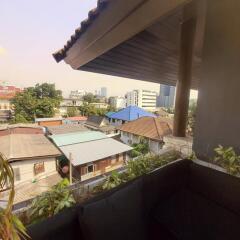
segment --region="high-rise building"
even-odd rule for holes
[[[172,108],[174,107],[175,96],[175,92],[176,88],[175,86],[165,85],[161,84],[160,87],[160,92],[158,97],[157,98],[157,107]]]
[[[127,93],[126,96],[126,100],[127,106],[133,105],[131,106],[137,106],[143,108],[147,110],[154,110],[156,107],[156,103],[157,93],[153,91],[145,90],[134,90],[132,91]]]
[[[107,88],[106,87],[102,87],[100,91],[100,96],[105,97],[107,97]]]

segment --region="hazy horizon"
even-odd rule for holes
[[[81,21],[87,17],[89,10],[96,6],[96,0],[60,0],[62,1],[52,0],[33,1],[27,0],[2,0],[0,3],[0,27],[1,31],[0,40],[0,81],[4,81],[21,87],[26,87],[45,82],[51,83],[55,83],[57,88],[62,90],[66,97],[71,90],[81,89],[92,92],[103,87],[107,87],[109,96],[122,96],[128,91],[135,89],[145,89],[159,92],[159,84],[117,77],[74,70],[64,62],[56,63],[51,54],[61,48],[79,26]],[[196,91],[191,91],[191,98],[196,98]]]

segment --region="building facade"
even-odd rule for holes
[[[157,98],[157,107],[172,108],[174,107],[175,96],[175,92],[176,88],[175,86],[165,85],[161,84],[160,86],[160,90],[159,95]]]
[[[86,95],[86,91],[84,90],[73,90],[75,91],[71,91],[69,97],[71,99],[82,99],[83,96]]]
[[[127,93],[126,96],[126,105],[129,106],[137,106],[147,110],[155,110],[156,108],[157,97],[157,93],[153,91],[147,90],[134,90],[132,91]]]
[[[107,88],[106,87],[102,87],[100,91],[100,96],[105,97],[107,97]]]
[[[118,110],[119,109],[125,108],[126,106],[126,99],[123,97],[119,97],[115,96],[117,97],[111,97],[109,98],[109,102],[110,106]]]

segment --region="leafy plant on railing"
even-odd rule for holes
[[[122,182],[121,176],[118,172],[114,171],[110,174],[112,175],[107,176],[105,181],[103,185],[102,184],[102,189],[104,190],[108,190],[113,188],[121,184]]]
[[[105,190],[109,190],[117,186],[130,180],[148,173],[159,167],[163,166],[170,162],[174,161],[180,157],[179,153],[175,151],[170,152],[160,156],[158,155],[148,155],[140,157],[137,159],[128,161],[126,167],[126,171],[119,173],[115,171],[113,171],[111,175],[110,175],[100,184],[94,188],[94,192],[97,193]]]
[[[148,143],[145,142],[144,139],[140,139],[140,143],[136,143],[132,144],[133,150],[131,150],[130,155],[130,157],[134,158],[139,156],[144,155],[148,153],[149,153],[149,147]]]
[[[30,216],[31,222],[36,222],[46,218],[52,217],[54,215],[58,213],[62,210],[69,207],[73,206],[74,203],[75,205],[75,201],[71,192],[68,187],[69,183],[68,179],[63,179],[63,180],[58,183],[58,184],[54,186],[48,191],[43,193],[34,199],[31,206],[30,211]]]
[[[12,213],[13,204],[15,192],[14,187],[14,175],[13,170],[11,166],[1,153],[0,154],[0,193],[5,191],[9,191],[9,195],[8,202],[6,208],[0,208],[0,239],[7,240],[15,240],[26,239],[30,237],[26,234],[26,230],[24,226],[20,220]]]
[[[232,147],[224,147],[220,145],[216,148],[215,149],[216,155],[214,159],[215,162],[226,170],[229,174],[234,175],[239,175],[240,173],[240,156],[236,154],[236,153]]]

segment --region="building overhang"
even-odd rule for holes
[[[178,65],[181,22],[193,17],[197,18],[196,40],[194,45],[193,74],[192,83],[191,87],[197,89],[199,80],[199,71],[201,60],[201,52],[205,18],[205,10],[201,0],[195,2],[188,0],[133,0],[129,1],[117,0],[99,0],[97,8],[89,12],[89,18],[81,23],[81,27],[77,29],[63,49],[53,54],[57,62],[63,60],[74,69],[141,80],[172,85],[176,85],[178,77]]]

